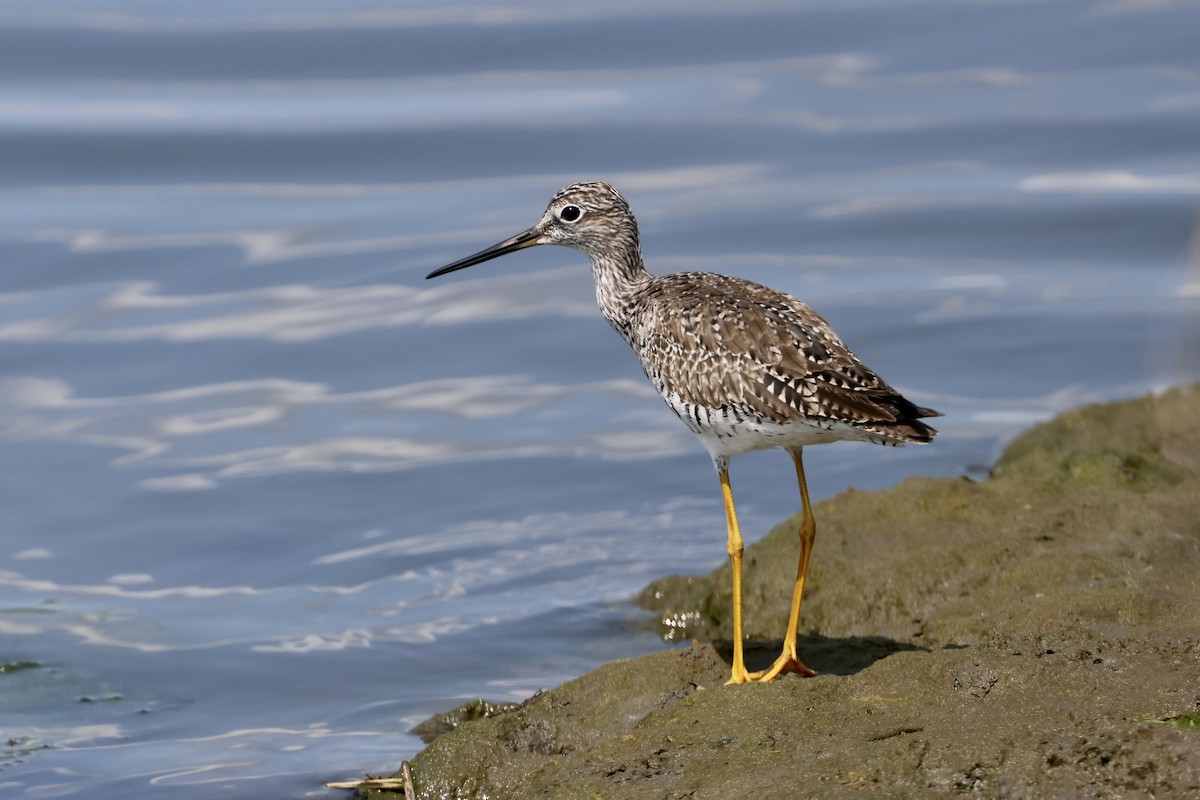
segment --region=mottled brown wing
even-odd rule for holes
[[[915,419],[937,413],[917,407],[899,395],[847,348],[825,320],[798,299],[761,285],[725,276],[684,272],[661,280],[657,289],[664,303],[645,297],[641,330],[646,346],[639,348],[646,372],[668,392],[676,392],[684,401],[710,407],[732,406],[751,414],[782,423],[804,419],[836,420],[871,428],[889,436],[918,441],[931,439],[934,431]]]

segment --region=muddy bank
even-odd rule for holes
[[[801,622],[800,653],[821,675],[811,679],[788,674],[774,684],[727,687],[730,598],[727,568],[706,576],[665,578],[647,589],[643,601],[693,644],[601,668],[510,709],[495,709],[437,739],[411,763],[418,798],[596,798],[857,797],[868,791],[888,797],[1194,797],[1200,788],[1200,386],[1157,397],[1079,409],[1039,426],[1012,443],[988,480],[912,479],[883,492],[847,492],[816,504],[818,535]],[[795,567],[797,519],[791,519],[746,552],[746,622],[751,670],[773,659],[785,623]]]

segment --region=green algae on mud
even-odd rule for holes
[[[1200,797],[1200,731],[1169,720],[1194,719],[1200,706],[1200,386],[1145,398],[1070,411],[1013,441],[987,481],[918,478],[881,492],[848,491],[817,504],[818,534],[801,621],[800,654],[822,674],[810,679],[788,674],[773,684],[727,687],[730,601],[727,567],[706,576],[666,578],[649,587],[640,599],[664,621],[663,633],[693,638],[692,646],[612,663],[500,713],[465,723],[431,743],[412,763],[419,798],[597,798],[852,797],[871,789],[890,797]],[[773,658],[788,609],[797,546],[795,517],[746,550],[746,622],[751,670]]]
[[[500,715],[516,709],[521,705],[513,702],[493,703],[479,698],[468,702],[450,711],[438,714],[423,721],[413,728],[411,732],[420,737],[426,744],[456,729],[464,723]]]

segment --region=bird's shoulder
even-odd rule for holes
[[[759,364],[802,375],[824,364],[859,362],[825,319],[801,300],[784,292],[746,280],[713,273],[688,272],[664,276],[657,279],[645,290],[638,327],[644,336],[668,340],[672,345],[697,354],[747,356]]]

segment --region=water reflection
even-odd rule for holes
[[[32,636],[59,631],[86,645],[128,649],[146,654],[248,647],[254,652],[295,654],[365,648],[387,642],[416,645],[525,617],[584,596],[597,600],[621,598],[631,585],[630,569],[645,575],[645,554],[655,552],[680,564],[705,562],[709,543],[695,533],[715,526],[708,504],[676,500],[641,516],[619,511],[588,514],[545,514],[514,520],[482,520],[420,535],[391,536],[385,531],[367,531],[362,545],[318,555],[311,560],[310,585],[280,586],[150,586],[163,581],[151,574],[115,574],[95,584],[68,584],[0,569],[0,588],[15,595],[56,597],[56,603],[43,614],[0,617],[6,634]],[[627,530],[638,530],[648,541],[636,556],[624,551],[622,541]],[[37,572],[53,571],[53,554],[39,555]],[[308,625],[356,620],[352,627],[314,629]],[[95,605],[102,599],[120,600],[119,606]],[[534,594],[524,590],[531,580],[540,587]],[[243,611],[235,622],[229,615]]]
[[[272,379],[206,385],[140,395],[78,398],[65,380],[15,377],[0,382],[0,428],[10,437],[101,446],[129,451],[112,462],[117,466],[192,472],[142,479],[141,487],[156,490],[195,490],[213,488],[219,478],[316,470],[395,471],[423,465],[496,459],[566,457],[581,453],[610,460],[661,458],[690,451],[692,440],[662,417],[645,421],[639,411],[654,395],[643,382],[623,379],[573,384],[536,383],[526,376],[504,375],[433,380],[357,392],[336,393],[324,385]],[[575,437],[516,441],[496,430],[483,442],[471,435],[476,428],[491,431],[494,417],[553,418],[581,398],[589,403],[599,400],[608,404],[608,427]],[[417,436],[337,434],[336,430],[354,428],[364,416],[397,417]],[[464,425],[433,439],[412,414],[459,417]],[[240,444],[257,440],[282,443],[225,450],[232,432]]]

